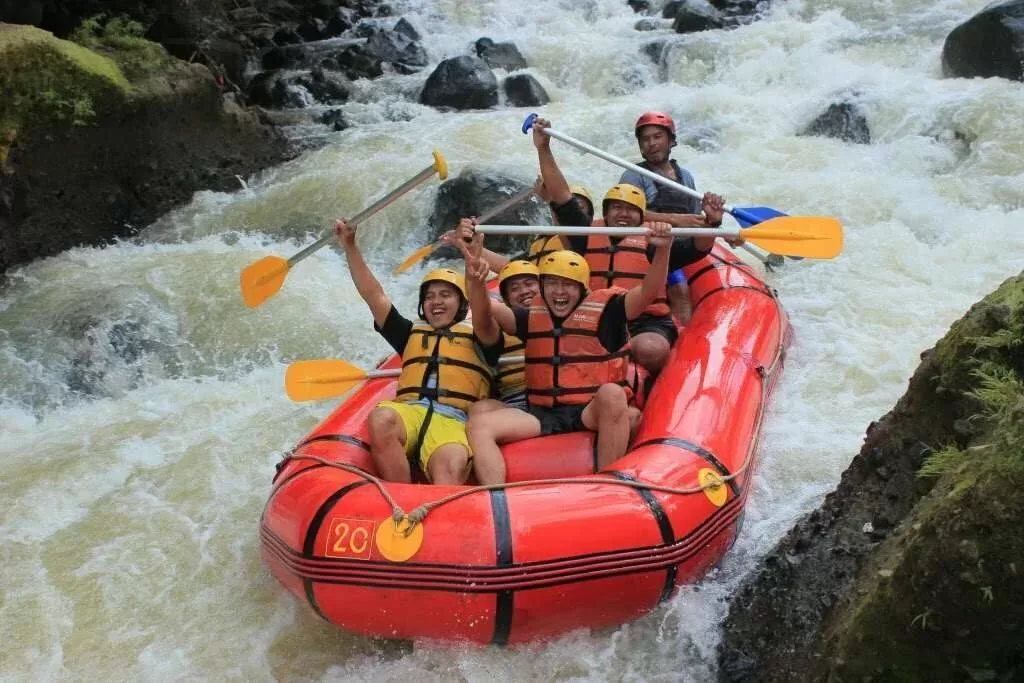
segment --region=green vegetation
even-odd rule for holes
[[[102,111],[112,110],[130,101],[171,92],[167,79],[194,79],[187,66],[172,57],[159,45],[143,38],[144,26],[127,18],[98,15],[84,22],[74,33],[71,41],[58,39],[48,32],[31,26],[0,24],[0,139],[11,129],[23,134],[27,128],[50,125],[91,125]]]
[[[135,81],[154,75],[165,69],[173,62],[173,58],[159,45],[143,38],[145,28],[142,24],[125,17],[108,17],[102,13],[85,20],[72,35],[71,40],[91,50],[108,56],[115,61],[130,80]]]
[[[0,108],[0,130],[20,130],[30,123],[34,125],[57,122],[84,126],[92,121],[100,104],[111,99],[120,101],[129,93],[130,85],[115,62],[72,42],[56,39],[49,33],[35,27],[0,24]]]
[[[1008,281],[954,326],[935,351],[944,361],[944,376],[954,376],[953,369],[958,370],[956,381],[944,381],[976,408],[969,420],[973,427],[985,433],[972,448],[962,448],[952,443],[928,456],[918,474],[922,477],[935,477],[955,471],[965,462],[983,458],[1024,458],[1024,283],[1020,277]]]
[[[835,652],[831,674],[837,680],[1011,680],[1021,676],[1020,634],[1024,629],[1023,536],[1019,527],[1024,515],[1024,275],[1011,279],[968,312],[933,350],[939,372],[934,378],[946,401],[957,403],[966,443],[953,444],[929,456],[917,475],[941,478],[880,548],[860,576],[858,598],[828,631]]]

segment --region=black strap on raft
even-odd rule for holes
[[[428,481],[426,474],[420,465],[420,451],[434,412],[434,400],[428,400],[428,409],[417,435],[411,452],[407,457],[409,461],[411,479],[415,483],[420,483]],[[435,384],[441,380],[437,368],[437,361],[440,348],[440,338],[435,343],[431,356],[427,360],[423,377],[421,381],[420,398],[427,389],[430,375],[433,369],[436,375]],[[427,349],[428,335],[421,333],[423,337],[423,348]],[[438,334],[451,333],[450,329],[446,328],[444,332]]]

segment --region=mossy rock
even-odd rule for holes
[[[98,111],[124,101],[130,93],[131,85],[114,61],[72,42],[56,38],[50,33],[31,26],[0,24],[0,129],[5,132],[12,129],[21,132],[30,127],[56,124],[85,125],[93,121]]]
[[[1024,458],[1003,454],[976,458],[945,478],[919,506],[901,534],[885,543],[871,567],[875,586],[836,630],[835,665],[831,673],[838,680],[1018,680],[1024,673],[1024,655],[1021,644],[1024,631],[1024,535],[1019,532],[1024,513]]]

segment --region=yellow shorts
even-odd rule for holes
[[[435,451],[439,448],[448,444],[460,444],[465,448],[469,456],[467,467],[467,475],[471,466],[473,454],[468,442],[464,423],[436,412],[431,415],[430,422],[423,437],[419,455],[419,465],[429,479],[429,461]],[[405,447],[407,456],[411,456],[428,410],[427,406],[391,401],[382,401],[375,406],[393,409],[399,416],[404,426],[406,439]]]

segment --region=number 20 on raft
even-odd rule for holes
[[[334,558],[371,559],[372,546],[371,542],[374,537],[376,523],[370,520],[345,518],[331,518],[324,556]]]

